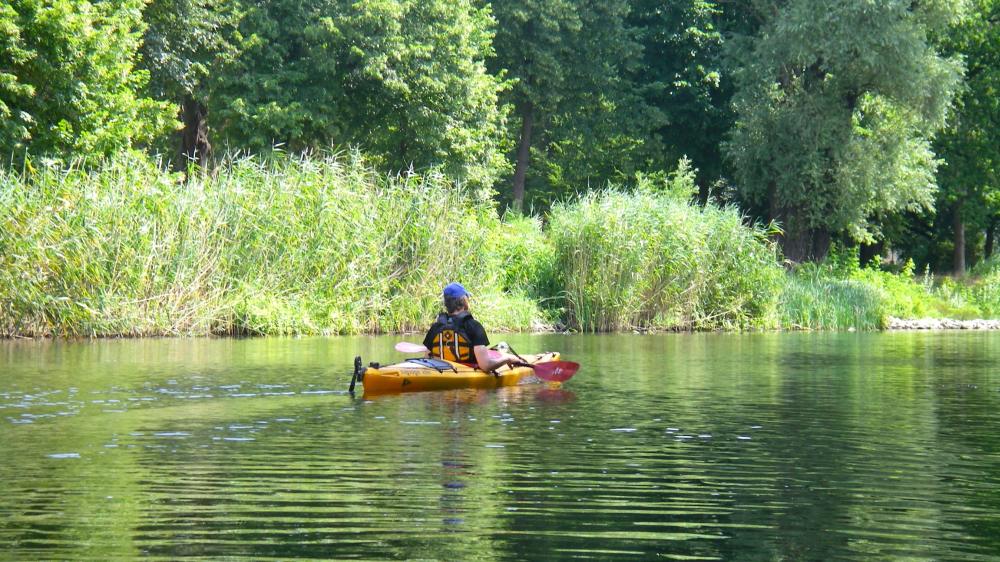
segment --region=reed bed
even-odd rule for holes
[[[93,168],[48,166],[33,172],[0,171],[0,336],[132,336],[194,334],[285,334],[393,332],[423,329],[438,311],[440,286],[451,280],[463,281],[476,296],[476,313],[495,329],[527,329],[541,316],[533,300],[503,289],[506,272],[503,257],[488,249],[503,226],[487,193],[472,192],[436,174],[389,176],[377,174],[358,154],[316,158],[239,159],[227,162],[216,174],[185,182],[142,156],[122,156]]]
[[[701,208],[672,193],[643,190],[632,192],[611,188],[587,194],[575,202],[556,205],[552,210],[549,231],[556,255],[557,270],[565,306],[565,319],[569,326],[586,331],[700,329],[740,329],[773,327],[776,301],[783,274],[776,258],[776,251],[763,229],[745,224],[735,208],[721,208],[711,205]]]
[[[936,279],[929,273],[915,276],[912,262],[908,262],[897,272],[885,271],[877,262],[863,269],[857,264],[856,253],[852,252],[852,259],[842,260],[836,256],[824,264],[805,264],[790,272],[781,296],[780,319],[782,327],[794,329],[845,330],[876,330],[886,328],[890,317],[905,319],[938,318],[955,319],[990,319],[1000,317],[1000,273],[995,272],[986,263],[967,277],[957,280],[947,277]]]
[[[856,279],[841,279],[825,274],[818,268],[813,267],[789,274],[782,289],[779,312],[779,322],[784,329],[801,330],[859,330],[866,331],[884,329],[888,320],[885,297],[877,288]]]
[[[996,260],[979,265],[973,276],[962,280],[918,278],[909,266],[899,273],[858,266],[856,256],[784,272],[776,247],[762,228],[747,224],[736,208],[690,204],[691,175],[679,170],[660,191],[641,181],[634,189],[606,188],[554,206],[547,218],[509,214],[500,219],[490,192],[469,189],[437,174],[379,175],[357,152],[330,156],[231,159],[213,174],[186,181],[144,156],[127,154],[95,165],[41,166],[29,171],[0,170],[0,336],[131,336],[233,334],[332,334],[422,331],[438,311],[441,285],[458,279],[474,293],[474,311],[491,331],[529,330],[558,325],[581,331],[798,329],[873,330],[884,327],[889,317],[996,318],[1000,313],[1000,266]]]

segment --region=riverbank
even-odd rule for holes
[[[550,326],[585,332],[624,331],[875,330],[890,328],[890,318],[1000,318],[1000,266],[987,262],[965,280],[935,279],[908,266],[896,271],[860,266],[849,249],[838,249],[827,262],[786,269],[767,229],[747,223],[736,208],[692,205],[693,175],[683,166],[667,179],[613,187],[554,205],[544,216],[499,215],[491,192],[473,190],[436,173],[384,176],[355,154],[338,157],[232,160],[212,175],[185,181],[141,156],[124,156],[93,168],[49,166],[22,172],[0,169],[0,337],[107,337],[393,333],[423,330],[439,309],[439,289],[446,281],[462,281],[474,294],[474,313],[492,332],[547,331]]]
[[[992,330],[1000,330],[1000,320],[985,320],[981,319],[973,320],[935,319],[931,318],[907,320],[896,318],[890,318],[887,330],[896,331],[930,330],[930,331],[949,330],[973,330],[977,331]]]

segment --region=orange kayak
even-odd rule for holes
[[[503,366],[493,374],[463,364],[437,359],[418,358],[382,367],[375,363],[363,368],[360,358],[355,358],[355,379],[363,384],[365,396],[370,395],[469,388],[493,388],[516,385],[524,378],[534,373],[531,368],[523,366]],[[549,352],[524,356],[528,363],[534,364],[539,362],[558,361],[560,357],[559,353]]]

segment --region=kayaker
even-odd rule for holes
[[[442,293],[445,312],[441,313],[428,331],[423,343],[429,351],[428,356],[452,361],[478,367],[482,371],[491,372],[500,367],[518,361],[515,356],[495,352],[494,358],[490,358],[489,341],[484,328],[472,315],[469,310],[469,294],[460,283],[454,282],[445,286]]]

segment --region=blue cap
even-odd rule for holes
[[[443,292],[443,296],[446,298],[455,298],[460,297],[471,296],[465,288],[459,283],[453,282],[444,287]]]

